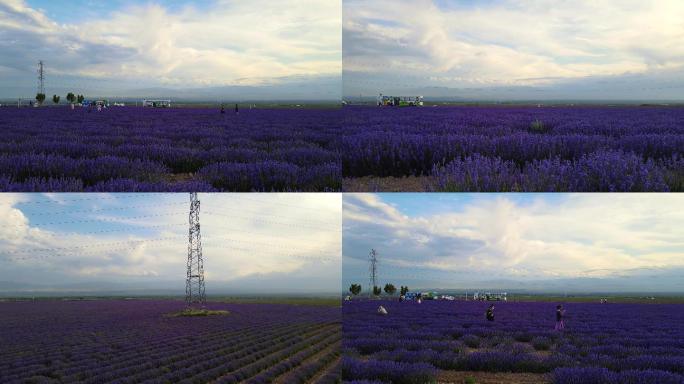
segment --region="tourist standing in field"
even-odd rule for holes
[[[489,321],[494,321],[494,304],[491,304],[487,310],[486,313],[486,319]]]
[[[562,305],[557,305],[556,310],[556,321],[555,330],[559,331],[564,329],[564,322],[563,318],[564,316],[565,310],[563,310]]]
[[[235,114],[239,114],[238,105],[236,102],[235,107]]]

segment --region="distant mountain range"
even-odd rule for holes
[[[60,283],[0,281],[0,297],[27,296],[100,295],[174,295],[183,296],[185,292],[185,280],[139,279],[129,279],[117,281],[106,280]],[[331,288],[330,281],[339,280],[339,276],[301,276],[300,280],[284,274],[270,274],[256,277],[252,276],[228,281],[206,280],[206,291],[208,295],[248,295],[255,294],[274,295],[302,295],[309,296],[314,295],[323,296],[340,294],[336,289]],[[293,284],[293,281],[301,281],[301,284]]]
[[[151,87],[137,88],[133,87],[107,90],[103,89],[79,89],[63,87],[46,87],[47,103],[51,103],[51,94],[62,95],[62,103],[66,103],[65,96],[68,92],[83,94],[87,99],[104,98],[123,100],[153,98],[192,101],[230,102],[269,101],[330,101],[339,102],[341,98],[341,82],[340,77],[318,77],[314,79],[293,79],[280,83],[276,82],[271,84],[260,86],[223,86],[186,88],[188,87]],[[33,87],[4,86],[0,91],[0,100],[14,101],[18,98],[34,98],[36,91]]]
[[[554,279],[529,279],[525,280],[505,279],[495,279],[475,281],[438,281],[423,279],[395,279],[389,278],[381,282],[382,287],[386,283],[391,283],[398,287],[402,285],[407,285],[412,289],[427,290],[425,289],[452,290],[484,291],[490,290],[511,291],[520,291],[536,293],[578,293],[583,294],[591,292],[616,293],[633,292],[650,293],[670,293],[677,292],[684,295],[684,276],[680,275],[681,271],[674,271],[670,274],[643,275],[624,277],[605,277],[601,278],[585,277]],[[354,280],[345,277],[343,289],[347,289],[351,283],[360,283],[365,290],[368,283],[367,278]]]

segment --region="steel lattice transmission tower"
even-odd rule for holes
[[[195,306],[203,306],[205,303],[205,289],[201,239],[199,215],[200,209],[200,203],[196,192],[191,192],[190,197],[189,228],[188,259],[187,264],[186,295],[186,303],[188,307]]]
[[[374,289],[377,285],[377,267],[378,261],[377,257],[378,255],[375,249],[371,249],[369,256],[369,297],[372,297],[374,294]]]
[[[43,94],[45,93],[44,88],[44,67],[43,69],[44,64],[42,60],[38,62],[39,66],[39,67],[37,71],[38,75],[38,93]]]

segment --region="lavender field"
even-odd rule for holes
[[[339,135],[340,117],[338,109],[244,109],[237,115],[230,110],[225,114],[220,114],[218,109],[196,108],[159,109],[155,108],[115,107],[99,112],[93,109],[60,107],[44,108],[6,108],[0,108],[0,128],[3,138],[0,148],[0,190],[29,192],[114,191],[333,191],[341,189],[341,168],[336,148]]]
[[[657,384],[684,383],[684,306],[676,304],[620,304],[566,303],[565,331],[554,331],[556,303],[530,302],[496,303],[494,322],[485,321],[486,302],[444,301],[425,301],[421,303],[377,300],[344,302],[343,311],[343,347],[342,376],[350,382],[412,384],[442,382],[462,383],[468,377],[474,378],[476,383],[495,382],[526,383],[585,384]],[[387,309],[389,315],[381,316],[375,312],[380,304]],[[497,381],[487,381],[486,377],[497,374]]]
[[[423,190],[459,191],[684,191],[684,108],[666,107],[451,107],[434,107],[410,108],[345,107],[344,112],[344,136],[341,149],[343,176],[352,187],[358,178],[375,178],[367,189],[384,190],[383,178],[421,177]]]
[[[127,300],[97,301],[48,301],[0,303],[0,382],[7,383],[312,383],[339,383],[340,311],[337,307],[271,304],[232,304],[210,303],[209,308],[230,311],[227,316],[191,317],[171,317],[166,315],[183,309],[184,303],[177,301]]]

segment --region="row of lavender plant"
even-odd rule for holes
[[[437,191],[471,191],[475,192],[484,191],[490,192],[509,191],[544,192],[578,192],[582,191],[599,192],[679,191],[684,189],[684,158],[666,161],[643,160],[633,153],[597,151],[583,156],[576,161],[564,160],[557,158],[532,161],[521,168],[510,161],[478,155],[452,161],[444,166],[434,166],[432,173],[436,180]]]
[[[516,190],[562,190],[568,188],[588,188],[570,190],[665,190],[684,191],[684,109],[678,108],[594,107],[556,108],[509,107],[452,107],[399,109],[350,107],[344,109],[344,136],[341,142],[342,169],[344,177],[430,175],[438,170],[441,183],[449,171],[460,166],[476,167],[458,171],[451,179],[458,178],[458,172],[483,173],[502,180],[481,186],[466,182],[450,187],[459,190]],[[591,167],[596,158],[611,161],[612,167],[603,174],[581,174],[585,167]],[[643,178],[642,172],[653,173],[650,183],[632,182],[614,183],[611,178],[620,178],[623,171],[627,179]],[[521,177],[535,181],[511,180]]]
[[[338,110],[312,109],[245,110],[238,115],[223,115],[212,109],[175,109],[163,110],[124,107],[97,112],[85,109],[52,108],[34,109],[0,108],[0,125],[5,138],[0,146],[0,174],[2,191],[86,191],[109,190],[114,191],[193,190],[257,191],[288,190],[325,191],[341,189],[341,168],[338,152],[340,118]]]
[[[438,369],[447,370],[500,372],[551,373],[557,383],[579,383],[584,368],[608,370],[609,376],[626,383],[660,383],[657,378],[666,377],[676,381],[684,378],[684,307],[675,305],[566,303],[566,330],[554,331],[555,303],[496,303],[496,321],[485,321],[484,314],[488,303],[432,301],[422,302],[354,301],[345,303],[343,310],[343,346],[345,357],[343,376],[349,380],[374,380],[397,383],[428,383],[436,380]],[[376,313],[377,305],[383,305],[390,314],[382,316]],[[636,376],[642,379],[626,380]]]
[[[328,350],[340,340],[340,312],[337,308],[278,305],[210,304],[211,308],[229,310],[229,316],[198,318],[170,317],[166,315],[182,309],[183,304],[176,301],[110,301],[65,302],[49,301],[0,303],[0,327],[13,331],[0,333],[0,375],[3,383],[48,382],[98,383],[107,382],[130,383],[196,383],[219,379],[223,382],[234,380],[259,380],[266,377],[274,378],[286,374],[296,378],[300,369],[302,377],[325,375],[330,365],[311,366],[306,359],[316,353]]]

